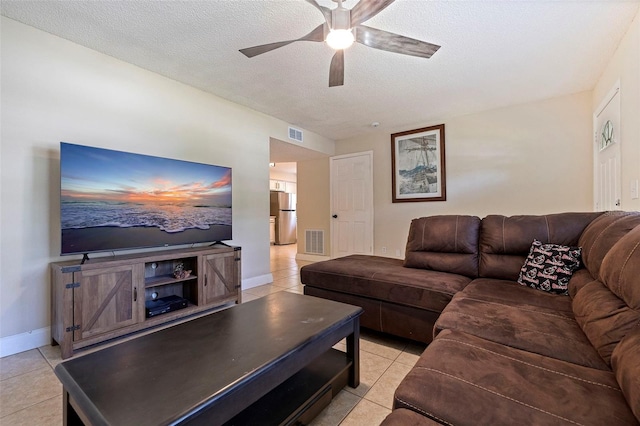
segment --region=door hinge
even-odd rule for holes
[[[82,327],[79,325],[74,325],[70,327],[65,328],[66,332],[69,332],[78,330]]]
[[[78,282],[74,282],[76,283],[69,283],[65,285],[65,288],[69,289],[74,288],[80,287],[80,283]]]

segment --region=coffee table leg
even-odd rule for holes
[[[67,391],[63,388],[63,425],[66,426],[84,425],[84,424],[72,406],[69,400],[69,395]]]
[[[349,372],[349,381],[348,383],[350,387],[355,388],[359,386],[360,380],[359,357],[359,330],[359,318],[355,318],[353,325],[354,329],[353,333],[346,338],[347,348],[347,358],[353,361]]]

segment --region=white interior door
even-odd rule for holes
[[[331,210],[332,214],[331,239],[331,258],[346,256],[353,254],[373,254],[373,173],[372,166],[373,152],[361,153],[332,157],[330,163],[331,187]]]
[[[596,211],[621,210],[621,179],[620,118],[620,86],[618,82],[604,99],[594,114],[594,207]]]

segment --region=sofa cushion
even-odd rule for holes
[[[580,259],[581,249],[578,247],[573,247],[554,244],[544,244],[538,240],[534,240],[529,253],[521,269],[518,279],[518,283],[536,289],[556,294],[568,295],[568,282],[573,274],[580,266]]]
[[[409,268],[402,267],[403,260],[376,256],[352,255],[345,257],[319,262],[304,266],[301,270],[300,275],[302,283],[309,286],[391,302],[430,310],[436,312],[441,312],[449,302],[454,294],[462,289],[471,281],[470,277],[443,272]]]
[[[596,219],[585,229],[579,240],[578,244],[582,249],[582,258],[585,266],[594,278],[600,278],[600,268],[604,258],[612,247],[625,235],[631,230],[640,224],[640,213],[636,212],[607,212]]]
[[[613,372],[594,369],[520,350],[455,331],[444,331],[429,345],[414,367],[403,380],[395,392],[394,409],[403,408],[416,411],[427,416],[440,419],[442,423],[460,425],[574,424],[589,425],[633,425],[638,424],[617,383]]]
[[[610,363],[611,355],[617,345],[628,332],[640,322],[640,224],[623,236],[612,247],[602,261],[602,265],[599,269],[602,281],[594,281],[586,285],[574,298],[573,306],[576,319],[591,342],[606,362]],[[616,223],[627,222],[632,217],[628,217]]]
[[[516,301],[505,300],[498,302],[483,300],[481,298],[471,297],[463,292],[455,296],[436,322],[434,331],[436,335],[446,329],[462,331],[494,342],[557,359],[597,369],[609,370],[609,366],[603,360],[587,338],[574,318],[568,312],[554,312],[547,308],[541,308]],[[552,295],[517,285],[522,289],[552,297],[570,299],[566,296]]]
[[[559,297],[553,294],[533,290],[527,287],[522,286],[512,281],[484,278],[480,278],[472,281],[461,293],[475,299],[485,301],[505,304],[543,312],[548,312],[566,316],[569,318],[574,318],[571,301],[569,297]]]
[[[640,325],[638,325],[621,341],[614,351],[612,357],[612,366],[618,382],[627,401],[634,413],[640,423]]]
[[[576,320],[592,344],[606,363],[610,365],[611,355],[616,346],[629,331],[640,322],[640,312],[630,308],[624,301],[620,299],[599,281],[594,281],[587,285],[578,293],[573,301],[573,307]]]
[[[603,260],[600,272],[601,279],[606,286],[629,306],[635,310],[640,312],[640,223],[620,239],[609,251]]]
[[[589,223],[603,213],[596,213],[564,213],[539,216],[530,215],[509,217],[497,215],[491,215],[484,218],[481,223],[479,276],[516,281],[534,238],[543,242],[572,246],[577,246],[580,236]]]
[[[480,218],[473,216],[446,215],[426,217],[412,220],[409,231],[405,255],[404,266],[453,273],[470,277],[478,277],[478,244],[480,224]]]
[[[573,299],[580,290],[587,284],[595,280],[588,270],[583,268],[576,271],[574,273],[569,281],[568,288],[568,292],[569,296]]]

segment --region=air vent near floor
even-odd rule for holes
[[[299,142],[303,142],[303,134],[302,130],[297,129],[290,127],[288,128],[289,134],[289,138],[293,140],[295,140]]]
[[[305,230],[305,253],[312,254],[324,255],[324,230]]]

